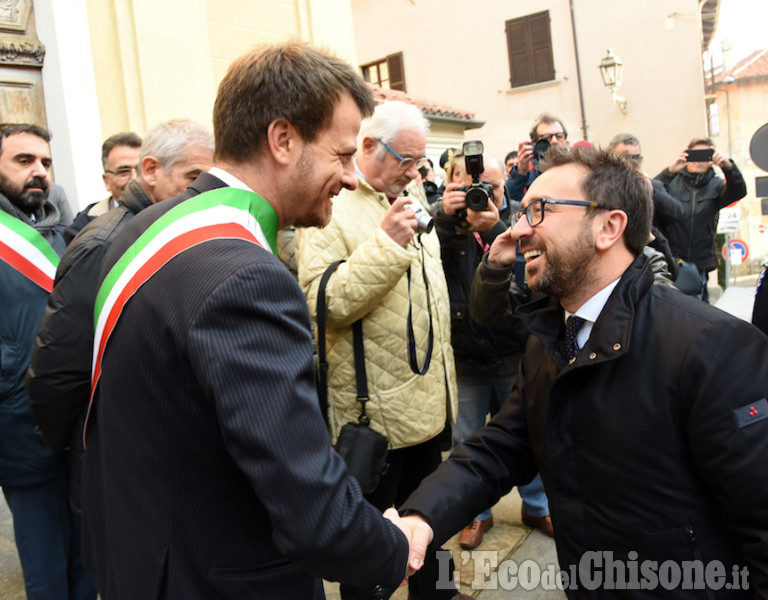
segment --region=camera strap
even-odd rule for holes
[[[430,294],[425,262],[423,245],[419,243],[421,254],[421,264],[426,296],[429,319],[429,327],[427,347],[422,365],[419,367],[416,355],[416,345],[413,327],[412,318],[411,281],[411,268],[410,265],[407,272],[408,280],[408,287],[409,305],[407,319],[407,349],[409,364],[412,371],[419,375],[424,375],[428,370],[431,360],[434,336]],[[421,233],[418,237],[420,242]]]

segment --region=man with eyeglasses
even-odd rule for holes
[[[76,215],[73,222],[64,232],[64,239],[68,243],[93,219],[116,207],[125,189],[132,179],[136,176],[139,162],[139,157],[142,141],[136,133],[130,132],[122,132],[113,135],[106,139],[102,145],[102,163],[104,171],[102,177],[106,188],[110,195],[101,201],[90,204]]]
[[[539,158],[535,153],[535,144],[540,141],[546,141],[550,147],[568,148],[569,144],[567,131],[562,120],[548,113],[543,113],[538,116],[529,133],[531,142],[520,142],[518,150],[518,161],[516,167],[511,170],[505,183],[508,197],[513,201],[520,201],[528,188],[538,175],[539,171],[537,167]]]
[[[490,423],[456,450],[401,507],[417,545],[439,544],[462,528],[464,521],[540,469],[549,498],[559,563],[567,578],[564,587],[568,597],[694,598],[693,589],[710,597],[764,597],[768,591],[768,507],[768,338],[747,323],[663,285],[657,285],[643,249],[649,235],[652,209],[650,192],[641,173],[606,150],[552,151],[524,199],[515,226],[497,238],[489,252],[489,263],[500,270],[514,261],[517,243],[525,257],[528,283],[541,297],[516,311],[532,333],[512,395]],[[509,287],[509,273],[498,284]]]
[[[418,168],[424,164],[428,123],[418,107],[397,100],[377,105],[373,116],[362,123],[357,164],[357,189],[342,190],[334,200],[331,222],[323,229],[296,230],[300,282],[315,322],[318,287],[321,278],[331,263],[343,260],[327,282],[328,403],[331,438],[335,444],[340,428],[350,421],[357,422],[361,409],[357,397],[352,325],[361,318],[369,400],[365,403],[371,426],[390,440],[389,468],[376,489],[365,497],[380,510],[399,505],[441,461],[439,436],[446,424],[446,419],[455,420],[457,405],[456,378],[451,339],[449,297],[440,257],[440,245],[436,231],[417,233],[417,219],[410,203],[427,208],[423,187],[415,180]],[[440,566],[433,551],[422,569],[408,580],[411,600],[457,598],[457,589],[436,589]],[[363,598],[362,590],[346,585],[340,586],[343,600]]]

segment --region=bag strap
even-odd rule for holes
[[[328,426],[328,373],[329,367],[326,357],[326,287],[331,275],[344,260],[338,260],[331,264],[322,275],[318,288],[316,311],[318,346],[318,400],[324,420]],[[353,323],[353,342],[357,389],[357,401],[361,403],[361,413],[357,422],[369,426],[370,420],[365,411],[365,404],[369,400],[367,384],[367,377],[365,365],[362,325],[362,318]]]
[[[412,320],[411,279],[411,267],[409,266],[407,271],[408,291],[408,297],[409,303],[407,317],[407,352],[409,365],[413,373],[424,376],[429,368],[432,354],[434,334],[433,331],[433,321],[429,287],[424,256],[424,247],[420,243],[421,249],[421,260],[423,280],[425,288],[426,299],[428,312],[429,324],[427,347],[422,365],[419,366],[416,354],[416,343]]]
[[[325,290],[330,276],[344,260],[338,260],[330,265],[323,274],[320,280],[316,301],[318,350],[318,400],[323,418],[328,426],[328,373],[329,367],[326,357],[326,297]]]

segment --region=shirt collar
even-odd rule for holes
[[[211,167],[208,172],[222,181],[231,187],[240,189],[256,193],[251,188],[239,179],[230,173],[218,167]]]
[[[601,313],[611,294],[621,278],[617,278],[602,289],[593,296],[586,302],[573,314],[584,319],[585,323],[579,331],[577,335],[577,340],[580,348],[584,346],[589,338],[593,326]],[[565,310],[565,317],[566,319],[571,315]]]

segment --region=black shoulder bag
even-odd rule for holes
[[[357,387],[357,400],[361,405],[361,411],[357,422],[349,422],[342,427],[336,443],[336,450],[347,465],[348,471],[358,482],[363,492],[367,494],[374,491],[387,468],[388,439],[370,427],[370,419],[366,413],[365,406],[369,399],[365,366],[362,327],[362,319],[353,323],[353,340]],[[328,364],[326,358],[326,338],[325,333],[326,303],[325,288],[331,275],[343,260],[339,260],[331,264],[326,270],[321,278],[318,290],[317,303],[318,368],[317,380],[318,398],[324,418],[328,421]]]

